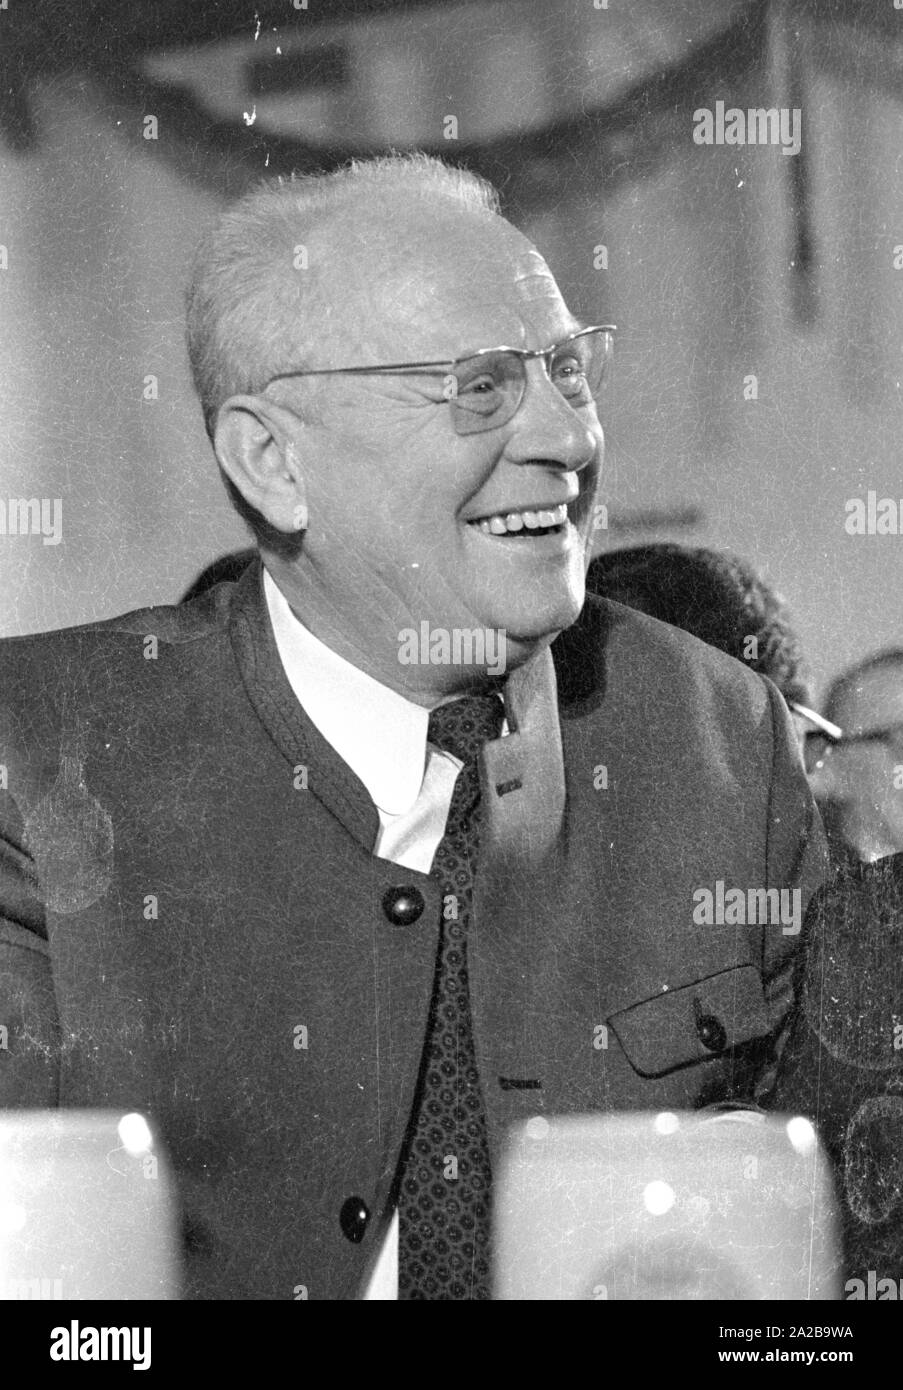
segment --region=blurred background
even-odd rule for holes
[[[23,633],[105,617],[143,604],[175,601],[205,563],[248,542],[225,497],[191,389],[183,340],[182,293],[192,246],[223,204],[265,173],[329,169],[356,154],[418,147],[479,170],[499,186],[507,214],[538,242],[577,315],[621,326],[604,416],[608,440],[604,548],[670,539],[734,550],[756,564],[789,601],[817,682],[875,647],[900,642],[903,534],[848,535],[846,502],[893,497],[903,532],[903,469],[901,465],[903,268],[903,12],[888,0],[516,0],[273,0],[123,5],[112,0],[10,0],[0,16],[0,498],[61,499],[62,543],[0,533],[0,635]],[[694,143],[694,110],[733,107],[800,108],[802,149]]]

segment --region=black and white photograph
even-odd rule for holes
[[[108,1362],[162,1371],[168,1339],[199,1303],[431,1301],[627,1302],[642,1306],[601,1316],[609,1348],[640,1357],[691,1327],[696,1369],[736,1362],[866,1365],[882,1316],[859,1305],[903,1298],[903,0],[0,0],[0,1302],[15,1302],[32,1364]],[[234,1314],[264,1355],[252,1309]]]

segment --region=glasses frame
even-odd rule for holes
[[[811,730],[807,731],[825,736],[832,743],[838,741],[845,737],[841,728],[815,711],[792,699],[788,704],[792,712],[799,715],[815,727]]]
[[[505,345],[477,350],[452,359],[316,369],[299,369],[278,373],[270,378],[260,390],[265,391],[273,382],[299,377],[339,375],[374,375],[423,372],[432,374],[444,369],[446,374],[451,374],[459,365],[476,361],[480,358],[503,352],[514,355],[524,363],[530,360],[542,359],[547,377],[551,382],[551,366],[555,354],[572,342],[589,334],[606,333],[612,339],[606,361],[610,360],[614,333],[618,330],[615,324],[587,325],[546,348],[538,349],[517,348]],[[486,429],[499,427],[513,418],[523,401],[523,394],[511,414],[506,420],[487,425]]]
[[[803,738],[803,761],[807,774],[810,775],[822,766],[827,756],[834,747],[845,739],[842,729],[813,710],[797,701],[789,700],[788,705],[790,710],[804,719],[814,727],[805,731]],[[812,753],[816,740],[825,742],[818,757],[813,757]]]
[[[870,743],[883,743],[892,750],[896,741],[903,740],[903,721],[853,734],[847,734],[840,727],[799,703],[790,701],[789,708],[816,726],[806,731],[804,755],[808,771],[813,771],[823,765],[827,757],[837,749]],[[807,754],[809,748],[817,740],[826,740],[820,757],[814,760],[810,769]]]

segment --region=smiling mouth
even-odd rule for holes
[[[530,539],[562,531],[569,521],[565,502],[551,508],[530,509],[501,513],[471,521],[468,524],[480,530],[485,534],[497,536],[514,536],[523,539]]]

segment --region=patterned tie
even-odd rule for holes
[[[441,885],[443,904],[438,960],[427,1033],[398,1198],[400,1245],[399,1298],[405,1300],[484,1300],[490,1298],[490,1163],[484,1107],[477,1069],[472,1028],[467,965],[467,932],[471,915],[480,818],[478,754],[484,743],[499,736],[505,712],[498,694],[466,697],[441,706],[430,715],[428,740],[459,758],[464,764],[456,780],[443,838],[436,852],[431,872]]]

